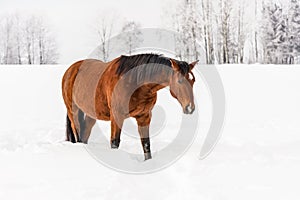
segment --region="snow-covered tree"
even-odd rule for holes
[[[57,45],[56,43],[53,35],[49,29],[45,24],[42,18],[38,18],[37,21],[39,25],[38,27],[37,25],[36,35],[37,43],[38,57],[37,55],[38,64],[53,64],[57,63],[58,56],[57,49]]]
[[[220,32],[222,41],[221,52],[222,50],[221,57],[221,63],[228,63],[233,62],[236,60],[237,54],[237,45],[234,39],[234,32],[233,30],[235,27],[232,22],[232,7],[233,5],[232,0],[221,0],[220,3],[221,14],[220,25]]]
[[[271,3],[263,5],[263,18],[262,29],[263,33],[262,38],[264,49],[264,62],[269,63],[278,64],[285,63],[285,58],[287,51],[287,39],[288,35],[287,22],[287,18],[283,13],[283,9],[278,3]]]
[[[287,63],[290,64],[297,62],[299,63],[300,47],[300,1],[298,0],[291,0],[289,8],[288,27],[288,38],[287,43],[288,47],[288,54],[289,52]]]
[[[1,59],[3,64],[16,64],[17,62],[16,55],[14,49],[15,45],[14,36],[14,22],[12,18],[11,17],[7,17],[2,21],[1,32],[2,38],[1,42],[2,50],[2,59]]]
[[[202,35],[203,35],[204,45],[206,54],[206,58],[207,64],[213,64],[215,61],[214,46],[213,27],[213,16],[212,14],[213,10],[213,6],[212,1],[208,0],[201,0],[201,13],[203,21]]]
[[[245,25],[244,19],[245,5],[245,1],[239,1],[238,12],[238,28],[237,37],[237,41],[238,51],[237,49],[238,55],[238,59],[237,63],[244,63],[244,54],[245,42],[247,35],[246,36]]]
[[[209,37],[208,22],[203,24],[203,19],[199,12],[200,6],[196,0],[182,0],[178,5],[175,13],[173,19],[176,19],[173,22],[177,32],[180,33],[176,37],[176,56],[180,59],[184,59],[188,61],[197,60],[200,56],[200,46],[196,43],[203,40],[203,37],[205,41],[204,44],[204,48],[207,49],[209,48],[209,41],[208,43]],[[206,56],[207,62],[209,59],[208,52]],[[202,27],[201,24],[205,25],[205,31]],[[201,33],[203,29],[204,33]],[[205,37],[202,35],[205,34]]]
[[[58,54],[56,42],[44,20],[38,17],[34,16],[29,18],[25,16],[20,17],[20,16],[16,14],[7,16],[0,24],[0,33],[2,37],[0,39],[1,47],[1,64],[52,64],[57,63],[58,58]]]
[[[247,36],[245,31],[244,10],[244,6],[243,2],[236,2],[230,1],[220,0],[217,2],[208,1],[210,6],[201,6],[204,10],[203,13],[209,13],[206,18],[209,19],[208,22],[210,28],[209,41],[211,41],[211,52],[209,49],[205,49],[211,57],[212,62],[207,63],[239,63],[244,61],[244,47],[245,41]],[[210,11],[204,11],[208,9]],[[205,30],[205,26],[203,29]]]
[[[27,58],[27,64],[35,64],[36,48],[36,30],[38,25],[35,17],[31,16],[30,18],[26,19],[25,23],[24,34],[25,38],[25,42]]]
[[[285,4],[290,3],[289,9],[285,9],[278,1],[272,0],[264,0],[261,6],[261,1],[255,0],[255,2],[226,0],[211,1],[209,0],[181,0],[178,4],[172,16],[173,26],[180,34],[176,39],[176,55],[181,59],[191,60],[199,57],[200,52],[197,46],[200,46],[195,41],[199,41],[205,51],[206,62],[209,64],[214,62],[221,63],[244,63],[245,52],[247,52],[248,63],[258,62],[267,63],[292,63],[298,58],[299,62],[300,42],[300,15],[299,0],[289,0]],[[246,20],[246,15],[254,18],[256,19]],[[246,9],[252,4],[253,11]]]

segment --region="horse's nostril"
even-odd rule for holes
[[[191,113],[191,114],[195,111],[195,107],[193,107]]]
[[[187,114],[192,114],[193,113],[195,109],[195,105],[191,103],[189,103],[184,109],[184,113]]]
[[[185,110],[187,114],[192,114],[195,108],[190,104],[189,105],[185,107]]]

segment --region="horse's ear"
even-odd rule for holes
[[[179,71],[180,70],[179,66],[176,62],[175,60],[171,59],[170,58],[171,65],[174,71]]]
[[[190,70],[194,70],[193,69],[195,66],[199,61],[200,60],[197,60],[189,64],[190,68]]]

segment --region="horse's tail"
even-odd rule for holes
[[[74,133],[71,126],[71,122],[67,114],[66,121],[66,138],[67,136],[66,140],[72,142],[72,143],[76,143],[76,141]]]

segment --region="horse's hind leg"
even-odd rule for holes
[[[94,125],[96,121],[96,120],[92,118],[87,115],[86,114],[84,121],[84,127],[81,127],[80,137],[81,141],[81,142],[86,143],[87,143],[91,133],[92,128]]]
[[[77,132],[76,126],[74,122],[74,113],[68,111],[67,116],[67,132],[66,130],[67,141],[72,141],[70,142],[74,143],[78,142],[79,138],[79,136]]]
[[[67,119],[66,126],[66,141],[71,141],[69,142],[75,143],[76,141],[76,140],[73,129],[72,124],[68,115],[67,116],[66,121]]]
[[[68,110],[68,117],[71,123],[71,128],[72,126],[73,133],[75,137],[75,142],[81,142],[80,139],[79,134],[81,129],[82,123],[83,125],[84,116],[83,112],[75,105],[73,104],[71,109]]]

